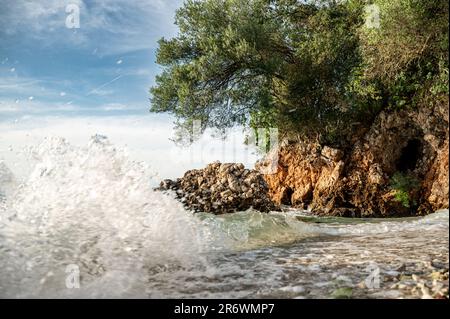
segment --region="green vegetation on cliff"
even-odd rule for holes
[[[416,206],[416,202],[410,198],[410,192],[418,189],[420,184],[418,180],[412,176],[400,173],[401,172],[396,172],[391,178],[391,187],[395,192],[395,199],[399,202],[406,208],[411,208],[411,206]]]
[[[189,0],[177,11],[176,18],[180,33],[174,39],[160,39],[156,61],[165,68],[151,89],[151,112],[170,112],[176,116],[180,127],[189,126],[196,120],[201,120],[203,130],[207,127],[224,129],[237,125],[249,127],[279,127],[283,132],[318,136],[325,142],[332,143],[352,129],[352,123],[370,122],[381,110],[391,108],[415,107],[438,100],[448,94],[448,0],[375,0],[370,2],[361,0],[320,0],[315,1],[275,0]]]

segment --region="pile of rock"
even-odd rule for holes
[[[223,214],[246,210],[252,208],[262,212],[274,211],[280,209],[268,198],[268,187],[263,177],[258,171],[246,169],[243,164],[221,164],[219,161],[208,165],[205,169],[195,170],[191,170],[185,173],[184,177],[176,180],[166,180],[162,181],[158,190],[170,190],[175,191],[177,198],[189,209],[199,212],[207,212],[215,214]]]

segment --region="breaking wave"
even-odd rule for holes
[[[83,280],[88,283],[114,276],[120,283],[121,273],[128,284],[133,282],[131,276],[141,276],[152,267],[182,266],[202,263],[202,252],[207,244],[209,235],[198,219],[184,209],[181,205],[168,195],[153,191],[149,182],[156,177],[144,163],[131,161],[123,150],[116,149],[104,136],[94,136],[86,147],[74,147],[61,138],[50,138],[29,152],[37,164],[27,181],[17,188],[12,198],[5,199],[0,214],[0,262],[1,274],[0,295],[25,288],[34,295],[41,293],[55,293],[55,282],[61,282],[64,289],[64,280],[61,280],[67,265],[74,264],[80,266],[80,273],[88,274]],[[1,172],[5,183],[7,169],[3,168]]]

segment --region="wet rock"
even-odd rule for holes
[[[401,269],[402,273],[396,274],[388,272],[385,275],[388,282],[396,282],[390,286],[390,289],[401,291],[404,296],[408,296],[408,298],[437,299],[449,299],[448,290],[448,264],[439,265],[439,269],[429,264],[414,263],[408,266],[406,265]]]
[[[246,169],[243,164],[225,163],[215,162],[200,170],[191,170],[185,173],[185,176],[175,181],[169,180],[162,181],[158,190],[167,191],[175,191],[176,197],[189,209],[199,212],[207,212],[215,214],[223,214],[246,210],[252,208],[264,212],[279,210],[279,207],[272,202],[268,195],[268,186],[262,175],[258,171]]]
[[[176,187],[177,183],[171,180],[167,179],[161,182],[160,187],[164,189],[176,189]]]
[[[332,292],[331,297],[337,299],[347,299],[351,298],[353,293],[353,289],[349,287],[343,287],[337,289]]]

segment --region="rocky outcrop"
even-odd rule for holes
[[[189,209],[220,214],[246,210],[251,207],[264,212],[278,210],[280,205],[288,205],[301,208],[308,208],[315,214],[354,217],[376,217],[407,216],[429,213],[449,206],[449,125],[448,102],[433,106],[392,112],[381,112],[370,127],[356,129],[350,145],[343,150],[315,143],[304,143],[283,141],[278,149],[273,151],[256,165],[256,170],[248,170],[241,164],[227,164],[215,163],[208,165],[205,169],[188,171],[182,178],[175,181],[167,180],[162,182],[159,190],[174,190],[178,197]]]
[[[277,152],[273,153],[257,164],[257,168],[263,170],[277,161],[278,168],[275,174],[264,175],[269,187],[269,194],[276,204],[286,204],[304,208],[308,207],[317,214],[361,217],[365,216],[380,217],[422,214],[434,211],[441,208],[448,208],[449,195],[448,168],[448,104],[437,106],[389,113],[385,112],[380,114],[365,134],[355,137],[353,145],[346,151],[316,144],[284,143]],[[399,190],[392,185],[393,177],[396,173],[414,180],[418,185],[412,185],[403,193],[404,199],[399,199]]]
[[[208,165],[205,169],[195,170],[191,170],[185,173],[184,177],[174,181],[170,180],[165,180],[161,182],[159,190],[171,190],[175,192],[178,199],[189,209],[199,212],[207,212],[217,214],[222,214],[245,210],[252,208],[263,212],[267,212],[280,209],[270,200],[268,193],[268,187],[266,182],[261,174],[254,170],[245,169],[243,164],[222,164],[217,162]]]

